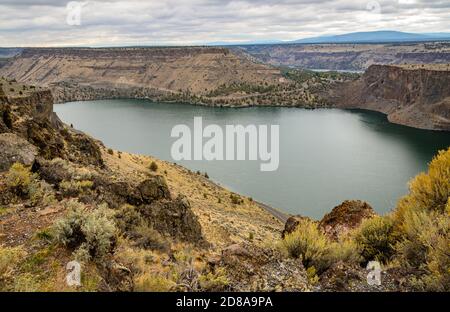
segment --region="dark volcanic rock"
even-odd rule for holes
[[[326,214],[320,222],[319,226],[324,232],[328,236],[333,239],[337,239],[341,235],[346,233],[350,230],[355,228],[359,226],[363,220],[375,216],[375,213],[373,209],[368,203],[361,201],[345,201],[340,205],[334,208],[330,213]]]
[[[144,203],[150,203],[155,200],[164,199],[170,199],[171,197],[169,189],[165,180],[162,176],[155,176],[143,181],[139,184],[138,188],[141,194],[142,199]]]
[[[153,202],[152,204],[139,207],[139,211],[152,227],[159,232],[167,234],[177,240],[198,243],[203,241],[202,229],[197,217],[192,210],[189,202],[184,196],[180,196],[173,200],[169,200],[165,199]]]
[[[282,238],[283,238],[287,235],[295,231],[300,222],[300,220],[305,220],[303,219],[310,220],[312,219],[298,215],[297,216],[293,216],[289,217],[285,224],[285,227],[283,231],[282,232]]]

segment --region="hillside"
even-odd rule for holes
[[[450,130],[450,65],[436,65],[412,65],[394,66],[372,65],[361,78],[353,82],[344,84],[330,91],[330,101],[338,107],[347,108],[359,108],[377,111],[387,114],[389,121],[396,123],[425,129]]]
[[[429,174],[422,174],[411,185],[411,194],[401,200],[394,214],[384,217],[376,216],[369,204],[359,201],[347,201],[336,207],[319,222],[299,216],[290,217],[284,226],[266,207],[214,184],[205,174],[191,172],[183,167],[149,157],[124,153],[107,148],[100,142],[62,123],[52,111],[53,102],[50,91],[1,79],[0,89],[0,291],[300,291],[380,291],[449,290],[448,258],[444,254],[449,242],[449,186],[450,150],[441,152],[432,162]],[[374,258],[384,263],[381,285],[368,285],[366,264]],[[81,286],[66,285],[66,265],[74,259],[81,264]]]

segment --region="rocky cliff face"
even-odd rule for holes
[[[431,43],[383,44],[292,44],[241,46],[236,48],[249,54],[258,61],[278,66],[289,66],[309,69],[342,70],[363,71],[374,64],[403,64],[407,63],[420,64],[445,64],[450,62],[450,44],[447,42],[429,42]]]
[[[65,183],[77,183],[77,170],[90,171],[93,192],[85,195],[83,201],[92,205],[104,202],[115,208],[127,204],[134,205],[142,210],[142,215],[148,218],[150,223],[158,230],[175,238],[195,242],[202,241],[201,227],[191,209],[189,202],[181,197],[173,200],[165,179],[161,176],[149,176],[139,179],[128,177],[119,179],[109,170],[104,161],[102,153],[105,148],[102,143],[97,141],[83,133],[75,130],[62,123],[53,111],[53,99],[50,91],[27,88],[14,82],[3,81],[0,96],[0,148],[0,181],[3,172],[7,171],[16,162],[32,168],[35,174],[43,181],[62,192],[56,196],[62,202],[69,197],[77,197],[79,193],[76,187],[68,192],[63,191]],[[6,196],[0,196],[0,205],[11,205],[10,197],[5,195],[9,192],[2,189],[0,193]],[[20,96],[14,91],[20,89]]]
[[[277,84],[283,79],[279,70],[238,57],[226,49],[218,48],[189,47],[184,48],[110,48],[100,49],[80,48],[26,49],[0,70],[1,75],[26,83],[49,87],[54,93],[56,102],[81,99],[125,97],[133,97],[151,98],[157,95],[189,92],[198,95],[210,92],[225,84],[250,82],[256,84],[263,84],[272,85]]]
[[[450,130],[450,70],[447,65],[437,66],[426,65],[406,66],[372,65],[359,80],[341,85],[330,92],[329,98],[337,107],[366,109],[378,111],[387,114],[389,121],[396,123],[418,128],[440,130]]]

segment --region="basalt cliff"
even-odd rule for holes
[[[359,80],[338,85],[326,95],[331,103],[337,107],[346,108],[357,108],[378,111],[386,114],[390,122],[418,128],[450,131],[450,65],[372,65]]]

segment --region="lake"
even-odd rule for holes
[[[144,100],[111,100],[75,102],[55,105],[54,110],[63,121],[103,141],[106,146],[127,152],[151,155],[161,159],[173,162],[170,151],[175,138],[170,137],[172,127],[178,124],[186,124],[192,127],[195,115],[203,117],[204,126],[208,124],[280,125],[280,161],[278,171],[260,172],[260,161],[186,161],[176,162],[196,171],[207,172],[212,180],[234,191],[292,214],[299,214],[318,219],[345,200],[350,199],[364,200],[371,204],[378,213],[385,213],[394,208],[398,199],[407,193],[407,184],[410,179],[427,168],[428,163],[438,150],[450,147],[450,133],[420,130],[389,123],[383,114],[368,111],[329,109],[307,110],[296,108],[216,108],[179,104],[156,103]]]

